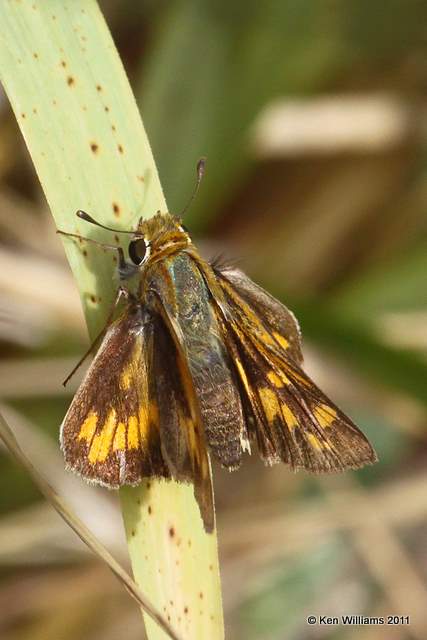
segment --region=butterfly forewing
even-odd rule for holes
[[[117,487],[123,484],[136,484],[143,477],[158,476],[169,477],[169,472],[162,457],[155,399],[150,391],[149,379],[150,375],[148,354],[152,352],[153,328],[151,319],[140,307],[129,305],[121,316],[109,327],[95,358],[66,415],[61,430],[61,443],[67,466],[89,480],[111,487]]]
[[[228,310],[228,322],[223,323],[224,338],[233,357],[233,362],[252,414],[255,434],[262,458],[269,464],[282,460],[295,469],[302,468],[315,472],[342,470],[346,468],[357,468],[376,461],[376,455],[367,439],[345,414],[338,409],[318,388],[299,366],[299,332],[292,315],[278,302],[270,297],[239,271],[239,278],[230,278],[229,271],[219,277]],[[260,296],[265,309],[262,316],[253,312],[260,303]]]

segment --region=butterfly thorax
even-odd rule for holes
[[[150,287],[150,283],[156,272],[163,272],[163,276],[170,280],[171,274],[171,264],[177,260],[177,269],[184,268],[179,258],[184,252],[187,257],[183,260],[188,264],[193,264],[193,269],[203,274],[205,280],[213,284],[213,272],[209,265],[202,259],[185,228],[183,227],[181,219],[168,213],[158,213],[153,217],[147,220],[140,220],[135,236],[143,237],[146,247],[146,254],[141,264],[143,272],[140,283],[140,293],[143,298]],[[172,294],[174,283],[170,282]]]

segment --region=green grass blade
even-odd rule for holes
[[[166,208],[156,169],[138,111],[120,60],[97,4],[91,0],[52,0],[48,2],[4,0],[0,5],[0,77],[13,108],[58,228],[106,242],[112,242],[111,233],[93,227],[75,217],[75,209],[83,209],[105,224],[125,229],[134,226],[137,218]],[[215,640],[223,637],[222,611],[217,552],[216,534],[206,535],[189,487],[170,483],[152,483],[149,496],[144,486],[123,491],[123,515],[129,540],[129,549],[136,581],[160,610],[169,607],[169,615],[176,620],[188,639],[205,637]],[[113,256],[97,247],[67,239],[64,246],[78,285],[91,337],[102,327],[115,293]],[[167,637],[162,631],[148,622],[149,640]],[[182,603],[187,612],[171,610],[170,601]],[[157,508],[149,515],[146,505],[153,495]],[[171,522],[178,536],[169,537]],[[165,544],[153,546],[163,536]],[[185,510],[176,508],[178,504],[185,505]]]

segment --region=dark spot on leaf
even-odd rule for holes
[[[186,605],[184,608],[184,614],[185,614],[187,615],[189,611],[188,607]]]
[[[148,507],[148,512],[151,516],[152,512],[152,508],[150,504]]]
[[[168,622],[172,621],[171,620],[171,617],[168,613],[167,618]]]
[[[96,296],[92,294],[90,297],[90,299],[92,303],[96,303]]]
[[[119,153],[123,154],[124,152],[123,146],[120,143],[118,146]]]
[[[146,485],[146,486],[148,490],[151,486],[151,483],[148,481]]]
[[[120,214],[120,209],[119,205],[115,202],[112,203],[112,208],[114,213],[118,218]]]
[[[209,570],[212,571],[213,571],[213,566],[211,563],[209,566]]]
[[[137,178],[140,182],[144,182],[144,178],[141,174],[140,176],[137,176]]]
[[[116,235],[118,234],[114,235],[114,238],[117,243],[121,242],[120,241],[118,235]]]
[[[33,114],[37,114],[37,109],[35,108],[32,109]]]
[[[94,142],[93,141],[90,145],[90,147],[93,153],[96,154],[98,152],[99,148],[98,144]]]
[[[202,599],[203,599],[204,595],[203,597],[203,592],[199,592],[199,598]]]
[[[61,61],[61,65],[64,69],[67,65],[67,64],[65,60],[63,60]]]
[[[116,131],[116,126],[115,125],[111,125],[111,127],[112,131]]]
[[[75,84],[75,80],[73,76],[68,76],[67,78],[67,82],[68,86],[73,86]]]
[[[57,105],[57,101],[54,99],[53,98],[52,103],[55,107]]]
[[[169,529],[169,535],[172,539],[175,535],[175,530],[173,526],[172,525]]]
[[[96,89],[99,93],[100,92],[102,91],[102,87],[99,83],[96,87]]]
[[[87,254],[87,250],[83,250],[83,252],[82,252],[84,257],[87,257],[88,253]]]
[[[192,544],[192,542],[190,538],[188,541],[188,547],[191,548]]]
[[[104,106],[104,110],[105,112],[109,112],[109,107],[108,106]]]
[[[21,116],[24,120],[26,118],[26,114],[23,112],[22,111]]]
[[[135,537],[136,533],[134,529],[132,529],[131,534],[132,537]]]

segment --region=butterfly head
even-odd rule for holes
[[[129,245],[129,256],[134,264],[139,265],[144,265],[150,262],[154,262],[167,256],[179,252],[188,247],[191,243],[190,237],[186,229],[182,224],[181,219],[168,213],[158,213],[150,219],[140,219],[136,230],[134,236]]]

